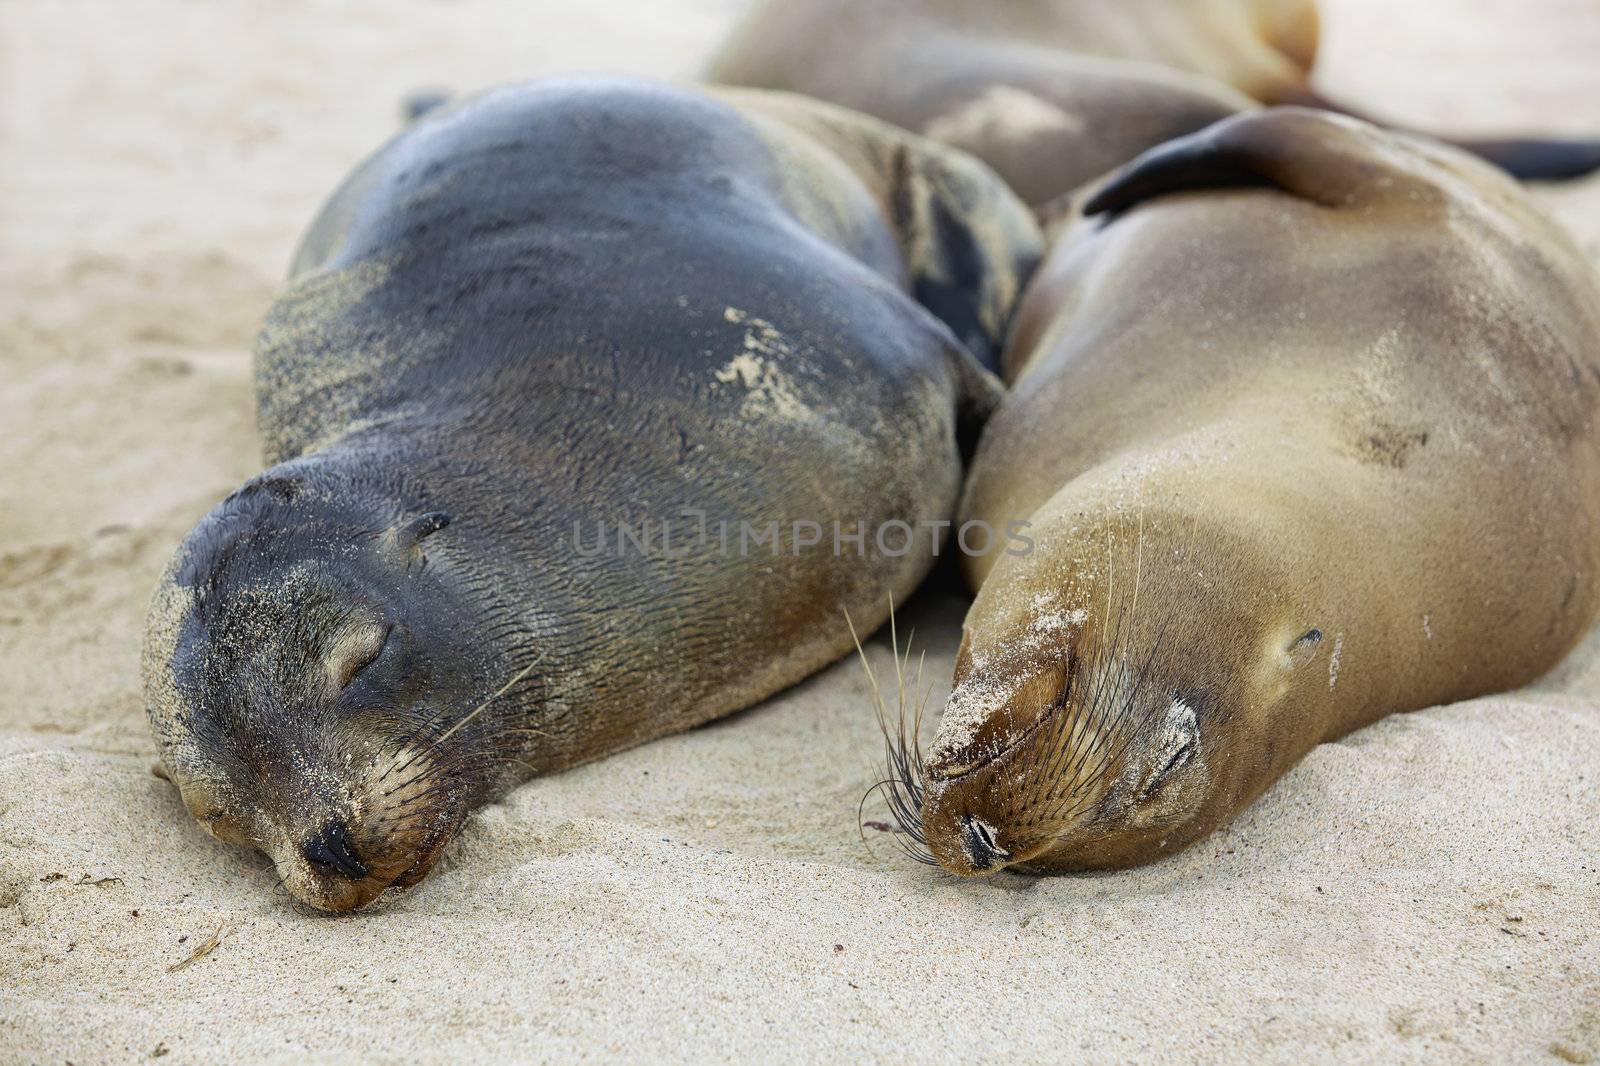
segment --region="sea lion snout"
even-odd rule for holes
[[[1027,734],[1005,752],[956,777],[940,779],[927,771],[920,826],[930,857],[947,871],[965,876],[989,874],[1010,866],[1030,870],[1069,870],[1125,865],[1122,855],[1150,847],[1153,841],[1183,838],[1209,801],[1213,778],[1194,708],[1158,684],[1116,686],[1125,669],[1118,663],[1101,675],[1084,678],[1086,689],[1117,693],[1111,708],[1085,702],[1085,693],[1069,694],[1068,703],[1053,706]]]
[[[970,617],[979,624],[958,655],[956,684],[936,741],[922,767],[918,829],[931,860],[959,876],[980,875],[1006,868],[1067,870],[1127,864],[1130,856],[1184,839],[1204,818],[1222,771],[1209,735],[1223,707],[1237,701],[1206,681],[1218,668],[1184,626],[1172,626],[1170,612],[1136,613],[1130,585],[1125,596],[1106,596],[1106,583],[1088,579],[1054,592],[1020,585],[1000,591],[1016,574],[996,573],[981,600]],[[1168,577],[1152,560],[1147,576]]]
[[[976,650],[965,640],[956,667],[956,680],[934,743],[927,755],[924,769],[933,780],[951,780],[976,771],[1022,744],[1067,697],[1079,659],[1071,652],[1072,641],[1085,616],[1079,610],[1061,615],[1029,614],[1019,638]]]
[[[391,886],[408,887],[428,874],[466,816],[459,782],[429,754],[431,745],[394,749],[385,727],[378,726],[366,737],[352,735],[344,747],[307,756],[301,780],[296,783],[280,772],[285,784],[272,792],[240,793],[237,804],[251,828],[246,841],[271,856],[284,887],[300,902],[320,910],[339,913],[365,906]]]
[[[283,876],[283,884],[300,901],[323,910],[339,912],[355,909],[379,895],[389,884],[385,879],[373,877],[371,869],[358,857],[349,831],[340,820],[326,822],[322,828],[299,843],[298,852],[290,863],[277,862],[281,873],[286,864],[290,869]]]
[[[948,872],[963,876],[984,876],[1026,860],[1049,846],[1051,837],[1027,816],[1020,817],[1001,796],[1010,760],[1002,758],[951,782],[929,782],[921,812],[921,829],[931,859]]]
[[[417,882],[431,869],[461,819],[451,811],[442,811],[427,820],[425,825],[409,824],[402,817],[408,806],[389,803],[378,790],[371,798],[382,803],[363,817],[312,819],[310,832],[289,827],[276,834],[277,845],[264,848],[273,858],[284,887],[299,901],[322,911],[342,913],[364,906],[392,886],[408,886]]]
[[[1013,843],[1005,830],[988,820],[996,815],[992,811],[976,812],[983,804],[975,804],[959,789],[952,791],[947,786],[935,785],[927,793],[922,813],[922,829],[931,860],[948,872],[963,876],[982,876],[999,871],[1014,860]]]

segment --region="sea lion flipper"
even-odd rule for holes
[[[1584,177],[1600,169],[1600,138],[1509,137],[1458,139],[1427,131],[1411,129],[1405,132],[1423,135],[1447,143],[1481,158],[1520,180],[1563,181]],[[1265,97],[1268,103],[1293,105],[1324,110],[1384,126],[1389,124],[1375,119],[1364,111],[1305,86],[1298,86],[1286,95]]]
[[[1513,176],[1523,180],[1560,181],[1584,177],[1600,169],[1600,140],[1576,140],[1525,138],[1475,140],[1458,142],[1459,146],[1502,168]]]
[[[1042,254],[1042,238],[1030,212],[989,168],[965,154],[925,140],[907,139],[893,146],[888,165],[889,199],[892,209],[891,221],[913,275],[913,297],[953,331],[986,368],[995,368],[1014,301]]]
[[[900,252],[912,298],[946,326],[988,368],[995,369],[1015,302],[1043,253],[1044,240],[1032,212],[996,172],[971,155],[856,112],[794,94],[724,88],[716,93],[750,118],[781,123],[790,138],[797,132],[863,177],[880,201],[886,223]]]
[[[971,353],[964,349],[957,349],[952,353],[957,383],[956,424],[957,443],[963,458],[969,458],[974,454],[982,429],[1004,398],[1005,388],[997,376],[981,364]]]
[[[406,95],[401,102],[402,121],[408,125],[417,121],[451,103],[452,94],[449,90],[436,87],[427,87],[414,90]]]
[[[1354,119],[1304,108],[1282,107],[1239,115],[1151,149],[1111,175],[1083,206],[1085,216],[1119,211],[1168,193],[1202,189],[1272,187],[1327,207],[1345,206],[1371,195],[1392,195],[1402,186],[1412,188],[1417,182],[1375,162],[1359,136],[1367,124]]]

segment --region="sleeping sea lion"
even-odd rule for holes
[[[976,598],[966,619],[951,698],[927,758],[898,782],[909,825],[939,864],[962,875],[1013,866],[1040,871],[1125,867],[1173,853],[1233,818],[1312,748],[1386,715],[1518,687],[1555,665],[1593,620],[1600,597],[1600,275],[1504,174],[1455,149],[1320,111],[1290,108],[1251,112],[1146,153],[1091,194],[1024,294],[1003,366],[1011,391],[984,431],[963,503],[963,521],[1027,518],[1033,552],[963,559]]]
[[[707,93],[627,80],[573,79],[512,86],[428,114],[363,163],[324,207],[296,254],[289,289],[271,312],[256,348],[256,387],[268,468],[216,507],[183,542],[153,598],[143,662],[148,712],[164,766],[191,813],[216,836],[266,852],[293,896],[320,909],[347,910],[423,877],[471,810],[531,774],[555,771],[741,709],[805,676],[850,649],[840,610],[874,623],[925,574],[961,491],[962,448],[1000,389],[985,367],[1040,243],[1029,212],[988,169],[959,153],[826,105],[760,92]]]
[[[1351,112],[1317,93],[1309,82],[1319,40],[1318,12],[1312,0],[768,0],[754,5],[710,65],[710,77],[719,82],[796,91],[863,111],[968,151],[993,166],[1030,204],[1044,204],[1161,143],[1258,104],[1300,104]],[[1600,167],[1600,140],[1501,139],[1464,144],[1521,177],[1554,179],[1579,176]]]

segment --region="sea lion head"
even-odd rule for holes
[[[1183,833],[1203,812],[1212,782],[1211,692],[1171,677],[1156,649],[1128,647],[1104,617],[1090,621],[1079,607],[1041,615],[1015,635],[1026,648],[1029,636],[1057,629],[1055,654],[1027,655],[1015,639],[961,657],[952,697],[938,737],[925,763],[926,795],[921,817],[929,851],[942,867],[960,874],[984,874],[1009,866],[1074,870],[1121,865],[1120,854],[1148,853],[1151,839]]]
[[[1041,535],[1038,557],[1007,559],[996,565],[969,614],[951,696],[935,740],[914,780],[901,780],[919,802],[909,804],[931,859],[956,874],[986,874],[1009,866],[1040,872],[1125,867],[1173,852],[1219,826],[1271,781],[1297,752],[1296,729],[1274,716],[1294,717],[1294,702],[1315,693],[1315,679],[1305,667],[1324,647],[1321,630],[1305,624],[1288,594],[1274,597],[1264,576],[1198,544],[1174,547],[1173,538],[1150,537],[1136,563],[1132,536],[1106,560],[1105,539],[1095,532],[1054,544]]]
[[[279,469],[252,480],[203,519],[181,546],[155,594],[143,658],[147,706],[164,768],[199,823],[219,839],[259,849],[272,859],[281,882],[298,900],[327,911],[346,911],[365,904],[391,885],[408,886],[426,874],[483,789],[488,770],[474,754],[461,718],[482,700],[473,652],[461,636],[479,630],[450,572],[445,512],[406,513],[350,490],[333,491]]]

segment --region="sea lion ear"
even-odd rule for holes
[[[1270,187],[1333,209],[1371,197],[1403,195],[1423,184],[1386,160],[1385,153],[1374,153],[1372,143],[1390,138],[1377,128],[1355,119],[1306,108],[1282,107],[1246,113],[1226,119],[1196,133],[1157,145],[1114,173],[1084,202],[1083,213],[1088,216],[1123,210],[1168,193],[1208,189]]]
[[[448,526],[452,520],[452,515],[446,512],[440,511],[422,514],[398,527],[395,531],[395,543],[402,553],[409,554],[426,537]]]
[[[1300,667],[1311,661],[1316,656],[1317,650],[1323,639],[1323,635],[1320,629],[1312,628],[1296,639],[1288,648],[1286,654],[1291,667]]]

